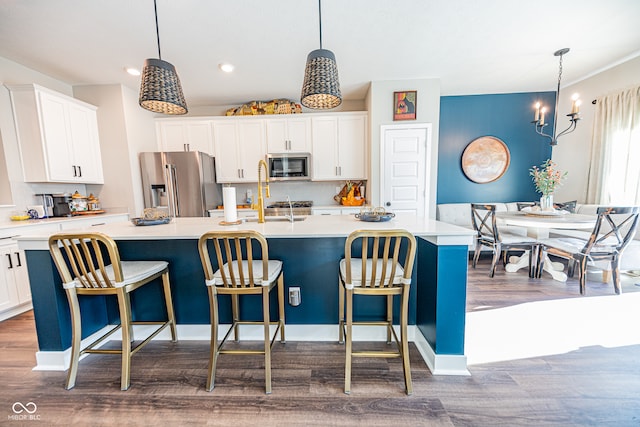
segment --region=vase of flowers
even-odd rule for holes
[[[540,201],[540,206],[541,210],[553,210],[553,194],[556,188],[561,185],[563,180],[566,178],[567,172],[562,172],[556,169],[556,164],[549,159],[548,159],[539,167],[534,165],[530,170],[530,175],[536,187],[536,191],[542,194]]]

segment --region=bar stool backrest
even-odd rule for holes
[[[250,230],[248,231],[213,231],[203,234],[199,240],[199,250],[201,259],[205,272],[205,280],[210,281],[214,280],[214,273],[209,252],[209,244],[213,246],[215,252],[222,283],[220,286],[227,287],[252,287],[264,285],[263,280],[268,280],[269,275],[268,264],[269,258],[267,241],[261,233]],[[254,266],[257,262],[262,264],[262,275],[258,278],[254,277]],[[261,259],[254,259],[253,248],[255,243],[260,252]],[[255,268],[261,268],[258,264]],[[222,267],[227,264],[227,268]]]
[[[49,238],[49,244],[50,252],[57,267],[65,286],[81,287],[89,289],[94,288],[98,289],[118,287],[123,281],[123,277],[120,256],[115,241],[104,233],[56,233]],[[113,269],[113,281],[109,277],[108,270]]]
[[[396,270],[398,264],[403,268],[402,284],[410,284],[416,249],[416,241],[414,236],[406,230],[400,229],[390,230],[358,230],[351,233],[345,243],[345,254],[346,282],[348,286],[356,281],[360,283],[362,287],[380,288],[393,287],[399,285]],[[360,277],[352,277],[352,247],[357,240],[361,240],[362,247],[359,258],[361,259]],[[400,249],[403,244],[406,245],[406,255],[404,261],[399,263]],[[367,271],[368,267],[371,271]]]

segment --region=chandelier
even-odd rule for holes
[[[536,133],[549,139],[551,146],[555,146],[559,137],[572,132],[576,129],[577,123],[580,119],[579,114],[579,109],[581,102],[577,93],[572,96],[572,106],[571,111],[567,116],[569,119],[569,126],[561,132],[557,133],[557,120],[560,91],[562,72],[563,71],[562,64],[563,55],[569,52],[570,48],[564,48],[554,52],[554,56],[559,56],[559,69],[555,102],[553,129],[550,135],[544,132],[544,128],[549,125],[545,121],[545,114],[547,110],[546,106],[542,106],[538,101],[535,105],[534,120],[531,122],[534,124]]]

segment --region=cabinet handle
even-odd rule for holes
[[[244,169],[241,169],[242,173],[242,178],[244,178]]]
[[[341,166],[338,167],[339,171],[339,175],[341,176],[342,175],[341,170]]]
[[[73,167],[72,165],[74,173],[73,174],[74,177],[77,177],[77,169],[75,165]]]
[[[78,166],[78,172],[79,170],[78,176],[81,177],[82,177],[82,175],[81,166]]]
[[[11,259],[11,254],[6,254],[6,255],[8,259],[9,265],[8,269],[12,269],[13,268],[12,257]]]
[[[21,267],[22,266],[20,257],[20,253],[18,252],[14,252],[16,256],[17,260],[17,267]]]

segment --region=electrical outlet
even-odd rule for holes
[[[301,301],[301,296],[300,287],[298,286],[291,286],[293,287],[289,287],[289,304],[292,306],[296,306],[300,305]]]

